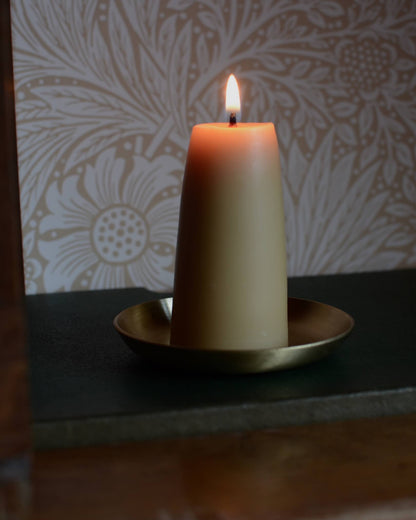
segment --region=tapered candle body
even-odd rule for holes
[[[183,184],[176,257],[171,335],[171,344],[206,349],[250,349],[286,346],[288,342],[286,254],[283,201],[278,144],[273,123],[241,123],[232,127],[225,123],[211,123],[194,126],[191,136]]]

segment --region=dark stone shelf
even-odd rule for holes
[[[124,289],[27,296],[34,440],[37,447],[55,447],[122,442],[154,438],[278,427],[284,425],[416,412],[416,270],[396,271],[294,278],[289,280],[289,296],[316,300],[339,307],[353,316],[356,324],[351,334],[337,350],[328,357],[311,365],[287,371],[250,375],[221,376],[183,373],[165,370],[146,364],[126,347],[112,326],[113,317],[124,308],[141,302],[166,296],[141,289]]]

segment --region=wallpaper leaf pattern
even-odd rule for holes
[[[328,273],[416,267],[416,3],[411,0],[168,0],[13,0],[12,5],[19,160],[26,285],[27,293],[134,286],[163,290],[172,288],[178,213],[182,177],[191,128],[195,123],[224,120],[223,98],[226,79],[232,71],[238,77],[243,102],[242,119],[246,121],[274,121],[277,127],[283,172],[289,275]]]

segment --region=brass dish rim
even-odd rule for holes
[[[288,297],[288,302],[295,301],[306,302],[312,304],[318,304],[325,307],[334,309],[339,312],[344,314],[350,321],[349,327],[343,332],[335,336],[317,341],[299,344],[277,347],[270,347],[259,349],[220,349],[216,348],[208,349],[200,349],[196,347],[189,347],[177,345],[173,345],[169,343],[160,343],[149,340],[145,340],[123,329],[118,323],[123,314],[130,310],[152,304],[168,302],[172,301],[172,297],[151,300],[130,306],[124,309],[115,316],[113,320],[113,325],[119,334],[126,336],[133,340],[147,343],[152,345],[166,347],[177,350],[186,351],[192,351],[196,350],[206,352],[222,352],[233,353],[241,355],[250,352],[263,352],[272,351],[277,349],[282,350],[284,349],[297,350],[314,346],[318,346],[326,344],[330,341],[335,343],[349,335],[354,327],[355,323],[354,318],[344,311],[334,306],[322,302],[318,302],[311,299],[292,297]]]

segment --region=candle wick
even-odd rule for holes
[[[237,122],[236,115],[236,113],[230,113],[229,124],[229,126],[236,126]]]

